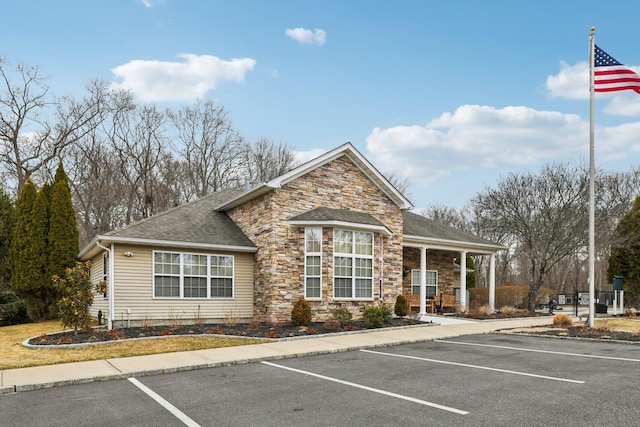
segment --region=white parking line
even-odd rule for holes
[[[466,411],[430,402],[415,398],[394,393],[366,386],[326,376],[285,366],[263,361],[262,364],[287,370],[294,372],[303,374],[326,380],[353,387],[392,397],[420,404],[458,414],[465,415],[469,413]]]
[[[433,342],[438,342],[442,343],[463,345],[495,348],[529,352],[544,353],[567,356],[599,359],[614,360],[619,361],[640,362],[640,359],[625,358],[608,356],[588,355],[576,353],[562,352],[534,349],[495,345],[472,343],[441,340],[433,340]]]
[[[483,366],[460,363],[419,357],[415,356],[403,355],[367,350],[359,350],[363,352],[394,357],[410,359],[451,365],[492,371],[537,378],[565,382],[580,384],[586,383],[583,381],[561,378],[542,375],[527,373]]]
[[[128,378],[129,381],[149,396],[166,409],[186,425],[192,427],[200,427],[200,425],[174,406],[152,390],[134,378]]]

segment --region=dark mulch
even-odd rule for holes
[[[362,321],[353,321],[351,325],[337,328],[327,328],[323,322],[313,323],[306,326],[296,326],[289,324],[275,325],[263,323],[237,324],[233,326],[218,324],[136,327],[108,330],[104,328],[91,328],[78,331],[76,336],[72,331],[44,335],[30,339],[28,344],[35,345],[56,345],[90,343],[121,340],[135,338],[143,338],[163,336],[194,336],[208,334],[260,338],[280,338],[317,335],[321,334],[352,331],[367,329]],[[397,327],[420,324],[421,322],[408,318],[396,318],[386,327]]]
[[[575,325],[577,326],[563,327],[550,327],[530,328],[526,330],[522,330],[514,331],[514,333],[523,333],[550,336],[565,337],[594,339],[613,340],[625,341],[640,342],[640,333],[636,333],[620,331],[613,331],[602,329],[592,328],[582,325]]]

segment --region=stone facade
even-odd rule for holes
[[[239,226],[258,248],[254,261],[254,321],[289,322],[293,304],[304,297],[304,227],[288,225],[290,218],[318,207],[352,210],[369,214],[385,225],[393,234],[389,237],[374,232],[374,299],[367,301],[335,301],[333,297],[333,227],[322,226],[322,299],[318,301],[310,300],[314,321],[326,320],[335,308],[349,308],[357,319],[367,305],[382,303],[393,309],[397,295],[402,292],[402,257],[403,214],[399,207],[356,166],[347,156],[342,156],[314,169],[277,189],[262,195],[229,211],[228,215]]]
[[[437,293],[454,294],[454,260],[456,256],[455,252],[444,251],[440,250],[427,250],[426,265],[427,270],[436,270],[438,273]],[[420,249],[416,248],[404,248],[404,258],[403,269],[420,269]],[[408,274],[403,276],[403,293],[407,294],[411,293],[411,275]]]

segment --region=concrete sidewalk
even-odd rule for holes
[[[5,370],[0,371],[0,394],[19,392],[51,387],[182,371],[288,358],[314,355],[410,343],[455,337],[463,335],[489,333],[496,330],[552,324],[552,316],[544,317],[487,321],[471,321],[446,317],[434,317],[426,320],[433,320],[434,324],[429,324],[398,328],[378,329],[342,334],[331,334],[280,340],[262,344],[150,355]]]

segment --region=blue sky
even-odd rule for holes
[[[140,100],[175,106],[201,98],[214,99],[226,108],[235,127],[250,141],[263,137],[293,145],[302,161],[350,141],[384,173],[394,171],[412,181],[410,192],[417,210],[431,204],[459,206],[509,172],[537,171],[544,162],[587,162],[589,143],[588,28],[596,26],[596,44],[621,62],[640,72],[639,25],[640,1],[618,0],[613,8],[591,0],[482,1],[274,0],[36,0],[4,3],[0,55],[14,62],[38,66],[55,94],[82,94],[85,83],[98,77],[133,91]],[[627,170],[640,164],[640,96],[632,92],[596,95],[596,162],[604,170]]]

